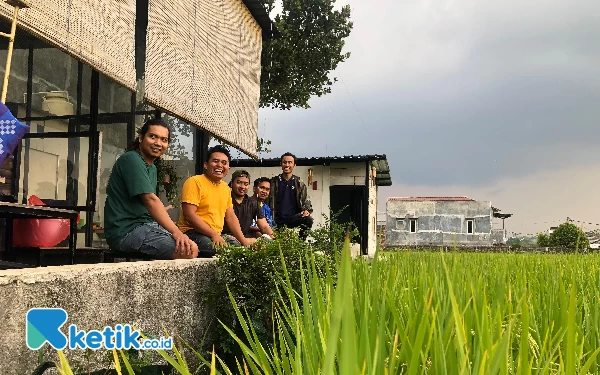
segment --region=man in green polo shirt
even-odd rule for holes
[[[163,121],[157,119],[147,121],[140,130],[139,136],[129,150],[117,159],[108,182],[104,214],[105,224],[105,237],[110,248],[118,251],[147,253],[159,259],[195,258],[198,254],[197,245],[181,232],[170,218],[164,206],[156,194],[157,172],[154,160],[166,152],[170,138],[170,130]]]

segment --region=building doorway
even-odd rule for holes
[[[368,238],[368,231],[367,208],[365,204],[367,193],[367,186],[343,185],[330,186],[330,203],[331,215],[342,211],[338,218],[338,223],[353,223],[357,228],[359,232],[359,237],[352,239],[360,244],[362,254],[367,254]]]

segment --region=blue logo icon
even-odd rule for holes
[[[40,348],[47,342],[55,349],[64,349],[68,343],[67,337],[59,329],[66,323],[68,316],[66,310],[59,308],[35,308],[28,311],[26,317],[26,342],[29,349],[36,350]]]
[[[29,349],[38,350],[47,342],[55,349],[60,350],[65,349],[68,345],[69,349],[89,349],[96,350],[101,348],[112,349],[136,349],[147,350],[172,349],[172,338],[163,337],[156,339],[141,339],[141,332],[134,329],[128,324],[118,324],[114,327],[107,326],[100,330],[80,331],[74,323],[68,327],[68,337],[60,329],[66,322],[68,318],[67,312],[61,308],[33,308],[28,311],[26,317],[26,343]]]

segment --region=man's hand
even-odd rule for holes
[[[253,238],[244,238],[243,242],[241,244],[246,247],[249,247],[257,241],[257,239]]]
[[[301,212],[301,216],[304,217],[310,216],[310,212],[307,210],[305,210]]]
[[[212,237],[211,236],[212,246],[214,248],[218,246],[227,246],[227,242],[225,240],[221,235],[217,234]]]
[[[182,231],[176,230],[172,236],[176,243],[176,247],[175,251],[186,256],[189,256],[193,254],[193,242],[188,236],[181,232]]]

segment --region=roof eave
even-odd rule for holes
[[[277,29],[264,6],[260,0],[242,0],[244,4],[248,9],[261,28],[263,40],[269,40],[267,39],[277,38],[281,36],[280,32]]]

